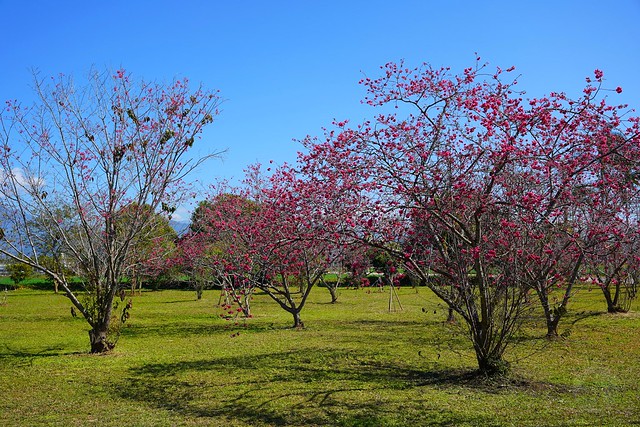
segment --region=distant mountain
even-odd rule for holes
[[[188,232],[190,223],[185,221],[183,221],[169,220],[169,225],[175,230],[178,235],[178,236],[182,236]]]

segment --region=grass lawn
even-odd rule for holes
[[[507,356],[515,368],[511,380],[481,381],[471,375],[476,363],[468,341],[457,328],[442,323],[447,313],[426,289],[399,289],[403,311],[388,312],[389,294],[371,290],[341,290],[338,304],[326,304],[330,297],[326,289],[316,288],[302,313],[305,330],[288,329],[293,319],[264,295],[256,295],[253,305],[255,318],[236,325],[219,317],[217,291],[206,291],[201,301],[190,291],[149,291],[133,297],[132,315],[113,354],[97,356],[88,354],[88,325],[81,319],[71,317],[68,299],[48,291],[21,289],[7,292],[0,310],[0,426],[126,426],[432,426],[640,426],[640,317],[637,303],[630,314],[614,315],[602,314],[605,303],[598,291],[579,291],[561,328],[567,336],[552,343],[540,338],[545,332],[542,322],[530,321]]]

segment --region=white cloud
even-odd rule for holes
[[[46,182],[42,176],[27,174],[22,168],[14,167],[9,173],[5,170],[0,170],[0,194],[13,198],[19,195],[21,196],[38,194],[39,197],[44,190]],[[15,194],[14,185],[17,189],[18,194]]]
[[[173,214],[172,212],[172,219],[173,221],[182,222],[189,222],[191,217],[191,212],[187,207],[183,206],[179,206]]]
[[[35,175],[25,175],[24,170],[20,168],[12,168],[11,173],[16,182],[17,185],[25,189],[29,192],[35,189],[38,190],[42,188],[45,184],[45,181],[43,177]]]

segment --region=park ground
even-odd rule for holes
[[[88,327],[84,320],[71,317],[69,300],[48,290],[24,289],[3,292],[0,296],[0,426],[327,426],[640,426],[640,318],[637,301],[629,314],[604,314],[605,302],[597,289],[581,288],[560,328],[563,338],[551,341],[544,339],[544,323],[535,316],[528,320],[507,356],[514,368],[510,378],[488,380],[474,376],[475,357],[461,329],[443,322],[447,312],[426,288],[399,290],[400,307],[396,304],[389,311],[389,293],[373,289],[341,290],[338,304],[328,304],[329,292],[317,287],[302,314],[306,329],[290,330],[291,318],[264,294],[257,294],[253,302],[254,317],[245,321],[224,320],[216,306],[220,292],[209,289],[199,301],[191,290],[146,291],[132,297],[132,314],[114,351],[106,355],[88,355]]]

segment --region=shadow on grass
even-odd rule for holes
[[[247,322],[245,327],[244,320],[240,320],[237,325],[233,321],[223,322],[194,324],[193,322],[185,323],[160,324],[148,325],[129,325],[122,330],[122,337],[166,337],[205,336],[221,333],[251,332],[256,333],[275,330],[280,330],[291,329],[290,323],[255,323]]]
[[[369,319],[363,320],[348,321],[343,323],[352,325],[357,326],[364,326],[386,328],[390,325],[395,327],[396,325],[400,328],[406,328],[407,326],[411,326],[424,328],[426,325],[443,323],[442,322],[409,320],[402,319],[390,318],[391,319],[373,320]]]
[[[32,366],[35,360],[55,357],[63,355],[88,354],[87,353],[77,352],[69,352],[67,346],[59,346],[49,347],[35,351],[35,350],[13,348],[5,344],[0,347],[0,363],[6,363],[9,359],[14,366]]]
[[[161,337],[201,335],[208,335],[218,333],[245,331],[249,333],[256,333],[277,330],[287,330],[292,329],[289,319],[278,322],[263,322],[241,318],[237,320],[221,321],[219,317],[212,315],[211,317],[198,319],[199,325],[192,321],[181,323],[146,324],[140,325],[129,324],[122,331],[123,337],[142,337],[157,336]],[[443,322],[424,322],[412,320],[395,319],[391,320],[371,320],[341,321],[341,329],[359,331],[364,327],[390,336],[396,328],[405,331],[409,328],[422,329],[433,324],[438,325]],[[324,323],[333,324],[333,320],[315,320],[309,322],[307,330],[313,331],[318,329],[322,330]],[[177,300],[166,303],[178,303],[190,301]]]
[[[191,299],[175,300],[167,301],[163,301],[162,304],[182,304],[193,303],[194,301],[198,301],[197,300],[195,297]]]
[[[574,314],[574,319],[569,324],[574,325],[579,322],[590,318],[604,316],[612,313],[608,313],[603,311],[582,311]]]
[[[405,390],[422,388],[457,389],[470,388],[483,393],[499,393],[505,391],[537,389],[538,385],[515,379],[489,380],[470,370],[433,369],[419,370],[399,363],[381,362],[364,351],[360,352],[337,350],[324,351],[310,350],[298,350],[249,356],[241,355],[216,359],[163,363],[149,363],[129,370],[125,386],[119,385],[113,388],[121,397],[192,417],[219,418],[233,419],[253,425],[331,425],[348,426],[417,425],[457,425],[467,423],[475,425],[494,425],[495,421],[478,414],[471,417],[432,406],[426,392],[424,398],[394,399],[395,395]]]

